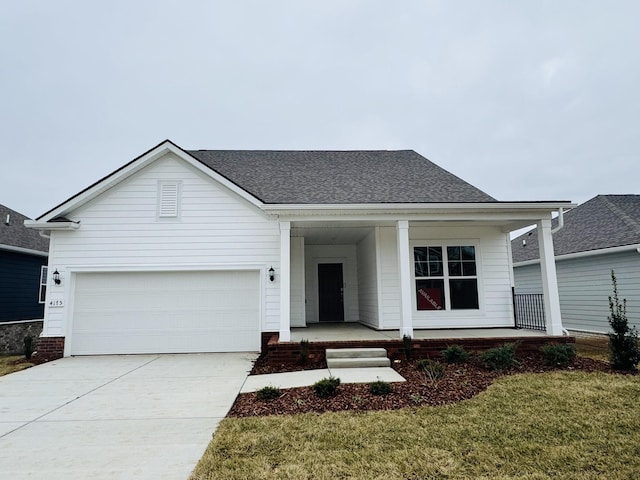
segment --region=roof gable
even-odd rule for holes
[[[358,204],[411,203],[455,203],[496,202],[494,198],[411,150],[389,151],[251,151],[229,150],[198,150],[187,152],[201,162],[222,175],[266,204]]]
[[[24,221],[29,219],[29,218],[3,205],[0,205],[0,249],[3,246],[14,247],[41,252],[48,252],[49,242],[36,231],[29,229],[24,226]],[[7,216],[9,221],[7,222]]]
[[[555,256],[568,254],[636,244],[640,244],[640,195],[599,195],[564,214],[564,226],[553,234],[554,252]],[[537,231],[535,229],[518,237],[512,241],[513,259],[515,263],[539,258],[538,241]],[[557,219],[553,219],[553,227],[557,226]]]

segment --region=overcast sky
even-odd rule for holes
[[[44,1],[23,0],[0,2],[0,143],[3,169],[0,203],[35,218],[168,137],[185,149],[412,149],[500,200],[569,200],[580,203],[600,193],[639,193],[640,169],[640,1],[424,1],[382,2],[369,0],[275,1]]]

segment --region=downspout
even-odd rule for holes
[[[551,231],[552,234],[558,231],[564,227],[564,210],[563,208],[559,208],[558,213],[558,225],[553,229]]]

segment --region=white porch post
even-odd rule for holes
[[[398,268],[400,280],[401,308],[401,321],[400,336],[406,336],[413,337],[412,311],[411,298],[411,273],[410,269],[411,265],[409,243],[409,225],[407,220],[399,220],[397,223],[398,264]]]
[[[542,280],[544,303],[544,309],[546,324],[546,330],[547,334],[561,336],[563,332],[557,281],[554,254],[553,243],[551,231],[551,219],[543,219],[537,223]]]
[[[287,342],[291,340],[290,329],[290,234],[291,226],[289,221],[283,221],[279,222],[280,230],[280,318],[279,341]]]

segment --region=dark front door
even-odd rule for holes
[[[325,264],[318,264],[319,313],[319,322],[340,322],[344,321],[343,284],[343,275],[342,264],[338,263],[329,263]]]

